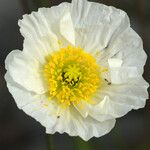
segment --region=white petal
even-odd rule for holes
[[[110,100],[109,96],[105,96],[103,100],[101,101],[100,102],[98,105],[92,106],[92,104],[89,108],[89,115],[93,117],[95,119],[99,121],[105,121],[111,119],[120,117],[124,115],[131,110],[131,107],[130,106],[118,103],[115,103],[111,98]]]
[[[129,81],[131,82],[127,84],[118,85],[114,85],[108,86],[102,89],[101,90],[99,94],[98,92],[96,97],[95,98],[100,102],[96,105],[88,105],[88,112],[90,116],[99,121],[103,121],[111,119],[116,118],[123,116],[129,112],[130,110],[135,109],[143,108],[144,107],[146,103],[146,99],[148,99],[148,94],[147,90],[148,86],[149,86],[147,82],[142,79],[144,78],[140,78],[138,79]]]
[[[65,13],[69,11],[69,4],[67,3],[63,3],[60,5],[55,7],[47,8],[41,8],[37,11],[39,12],[33,12],[29,15],[24,15],[22,21],[21,19],[18,23],[20,27],[20,31],[21,33],[24,37],[25,38],[24,43],[24,51],[31,54],[34,58],[36,58],[42,63],[44,63],[45,59],[44,59],[46,55],[47,55],[54,51],[60,49],[58,41],[61,40],[63,40],[60,33],[60,24],[59,26],[60,20],[64,14]]]
[[[15,100],[16,103],[18,107],[24,111],[27,114],[35,119],[43,125],[43,126],[48,127],[53,126],[55,123],[57,119],[57,114],[58,108],[56,104],[48,101],[48,100],[45,95],[37,95],[30,92],[26,90],[14,82],[11,78],[8,73],[7,73],[5,77],[7,81],[7,86],[10,92]]]
[[[142,75],[143,73],[143,67],[145,64],[147,56],[146,55],[143,49],[143,45],[142,40],[133,29],[129,28],[123,32],[113,43],[111,46],[110,57],[115,58],[115,59],[118,58],[120,59],[120,54],[122,57],[123,62],[122,66],[125,67],[136,67],[139,74]]]
[[[123,62],[121,59],[113,58],[112,59],[108,59],[108,63],[110,68],[112,68],[121,67],[121,66]]]
[[[68,13],[66,13],[60,21],[60,31],[63,36],[71,43],[74,45],[75,45],[75,37],[73,25],[70,13],[69,11]]]
[[[101,50],[107,47],[108,47],[109,43],[111,42],[121,33],[128,27],[130,26],[128,17],[125,12],[122,11],[113,7],[107,6],[100,4],[96,3],[88,2],[85,0],[73,0],[71,12],[73,22],[75,30],[76,45],[79,45],[86,50],[90,51],[92,53],[93,51],[98,49]]]
[[[111,68],[110,69],[111,83],[114,84],[121,84],[126,83],[135,78],[141,77],[140,76],[140,74],[139,76],[138,71],[136,67],[116,67],[118,68],[113,67]]]
[[[90,112],[93,118],[94,116],[98,119],[101,120],[101,114],[106,116],[106,118],[102,118],[103,120],[107,120],[107,119],[120,117],[124,115],[130,111],[132,109],[137,109],[142,108],[144,107],[146,103],[146,99],[148,99],[148,94],[147,90],[148,84],[142,79],[138,79],[133,81],[129,84],[119,85],[112,85],[102,90],[101,89],[101,93],[99,93],[101,99],[102,95],[104,98],[98,105],[92,108],[92,106],[91,105],[91,109],[89,112],[90,115]]]
[[[44,63],[45,56],[52,52],[54,48],[58,48],[58,40],[56,35],[49,29],[48,24],[42,13],[41,13],[40,9],[38,13],[33,12],[31,15],[24,15],[22,21],[21,19],[18,23],[20,27],[20,31],[21,33],[24,37],[25,38],[23,46],[24,50],[26,53],[30,53],[33,57],[38,59],[41,63]]]
[[[133,109],[137,109],[145,107],[146,99],[148,99],[148,94],[147,90],[148,86],[149,86],[147,82],[142,79],[144,78],[138,78],[134,80],[131,80],[128,84],[116,85],[112,85],[109,87],[101,91],[102,93],[100,94],[104,95],[108,95],[112,101],[116,102],[114,103],[119,103],[121,104],[130,106]]]
[[[86,102],[82,101],[81,102],[77,104],[77,103],[72,104],[74,105],[74,106],[82,116],[82,117],[86,118],[88,115],[88,108]]]
[[[73,107],[71,107],[62,112],[61,113],[59,106],[54,102],[56,101],[48,101],[45,95],[36,95],[28,91],[27,91],[18,85],[14,83],[14,81],[7,77],[6,78],[7,82],[7,86],[10,92],[14,98],[19,108],[23,110],[24,112],[32,117],[42,124],[46,128],[46,132],[52,134],[56,132],[63,133],[65,132],[72,136],[79,136],[85,140],[87,141],[88,140],[93,137],[93,136],[98,137],[102,136],[108,133],[113,128],[115,124],[115,119],[102,122],[100,122],[90,117],[83,118]],[[43,106],[45,102],[46,106]]]
[[[47,91],[47,90],[43,82],[42,74],[39,62],[30,58],[31,57],[25,54],[21,51],[17,50],[14,50],[8,55],[5,61],[5,64],[6,68],[10,75],[12,79],[13,80],[17,83],[22,86],[26,89],[30,91],[35,92],[41,94]]]
[[[60,117],[55,125],[51,128],[46,128],[46,132],[51,134],[56,132],[63,133],[65,132],[72,136],[79,136],[86,141],[93,137],[99,137],[104,135],[108,133],[113,128],[115,124],[115,120],[110,120],[102,122],[100,122],[90,117],[84,118],[80,115],[78,115],[78,112],[72,108],[67,110],[60,116]]]
[[[119,84],[126,83],[128,82],[134,78],[137,78],[141,76],[138,73],[137,67],[133,66],[126,67],[124,66],[122,67],[123,60],[118,58],[110,58],[112,59],[108,59],[109,69],[110,69],[111,83],[114,84]]]

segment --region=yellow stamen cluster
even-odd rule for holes
[[[69,47],[62,48],[58,51],[53,53],[49,56],[46,58],[47,62],[44,66],[44,75],[47,82],[46,82],[49,88],[49,99],[54,99],[58,101],[61,105],[68,106],[73,103],[79,103],[81,100],[89,102],[91,101],[93,95],[100,86],[101,88],[102,81],[101,77],[101,73],[105,70],[96,63],[96,61],[92,55],[84,51],[82,48],[78,47],[68,46]]]

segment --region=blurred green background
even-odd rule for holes
[[[3,77],[5,73],[4,64],[5,58],[10,51],[17,48],[22,50],[22,45],[23,39],[19,32],[19,28],[17,24],[19,18],[20,20],[23,14],[27,13],[31,13],[31,11],[36,10],[40,7],[49,7],[63,2],[63,0],[0,0],[0,150],[47,150],[47,143],[45,133],[45,129],[37,122],[22,111],[18,109],[13,99],[7,89]],[[117,120],[115,128],[108,134],[100,138],[93,138],[87,142],[82,141],[80,138],[70,137],[66,134],[61,135],[56,133],[53,137],[53,146],[55,150],[95,150],[150,150],[150,103],[148,100],[146,107],[137,111],[131,111],[125,116]],[[122,9],[127,12],[130,18],[132,28],[143,38],[145,51],[146,51],[149,57],[150,53],[150,0],[93,0],[107,5],[111,5],[116,7]],[[149,83],[150,79],[150,60],[148,56],[147,64],[146,62],[144,77]],[[70,2],[69,0],[66,1]]]

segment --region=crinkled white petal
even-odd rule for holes
[[[123,66],[122,68],[122,63],[123,63],[122,59],[114,58],[110,58],[112,59],[108,59],[109,68],[110,72],[111,82],[113,84],[119,84],[126,83],[135,78],[137,78],[141,76],[138,72],[137,67],[133,66],[128,66],[130,67]]]
[[[25,89],[21,86],[14,82],[8,72],[7,72],[5,76],[5,78],[7,82],[7,86],[10,92],[15,100],[16,103],[18,107],[24,111],[27,114],[34,118],[44,126],[46,127],[50,127],[54,125],[56,121],[56,116],[58,109],[59,111],[58,105],[57,105],[53,102],[48,102],[46,96],[42,94],[40,95],[38,95]]]
[[[91,117],[87,117],[85,118],[78,114],[78,111],[72,108],[71,109],[67,109],[60,117],[57,121],[53,128],[46,128],[46,132],[49,133],[54,133],[56,132],[63,133],[65,132],[72,136],[79,136],[86,141],[93,137],[99,137],[104,135],[108,133],[114,127],[115,123],[115,119],[108,120],[106,121],[100,122],[96,120]]]
[[[89,115],[96,119],[100,121],[104,121],[109,119],[116,118],[123,116],[131,110],[133,109],[137,109],[142,108],[144,107],[146,103],[146,99],[148,99],[148,94],[147,89],[149,85],[148,84],[148,83],[141,78],[139,79],[138,79],[130,81],[131,82],[127,84],[115,85],[108,86],[102,89],[101,89],[100,93],[97,94],[97,99],[99,99],[99,103],[96,105],[88,105],[88,111]]]
[[[85,0],[74,0],[72,1],[71,14],[73,23],[75,31],[75,39],[76,45],[79,45],[86,50],[92,52],[98,49],[102,50],[109,46],[110,43],[121,33],[128,27],[130,26],[129,20],[128,17],[124,11],[123,13],[123,11],[110,6],[107,6],[102,4],[89,2]]]
[[[7,73],[5,77],[5,78],[7,82],[7,86],[9,90],[14,98],[19,108],[21,109],[27,114],[31,116],[37,120],[39,122],[46,128],[46,132],[52,134],[56,132],[63,133],[67,133],[72,136],[79,136],[85,140],[88,140],[94,136],[99,137],[108,133],[113,128],[115,124],[115,120],[113,119],[102,122],[100,122],[90,117],[85,118],[80,115],[74,108],[70,108],[61,112],[59,107],[54,101],[48,102],[47,103],[47,98],[43,95],[37,95],[30,92],[17,85],[10,77],[8,73]]]
[[[33,56],[33,57],[38,59],[41,63],[44,63],[45,61],[45,56],[46,56],[54,51],[58,50],[60,47],[58,41],[63,41],[63,38],[61,37],[60,28],[60,20],[64,15],[64,14],[68,13],[69,9],[69,4],[67,3],[63,3],[58,6],[49,8],[41,8],[37,11],[39,12],[33,12],[29,15],[24,15],[22,21],[21,19],[18,23],[20,27],[20,31],[21,33],[24,37],[24,51],[28,53]],[[65,22],[63,22],[62,26],[64,26]]]
[[[77,104],[78,103],[73,103],[74,107],[75,107],[82,117],[86,118],[88,115],[88,110],[89,110],[87,106],[88,106],[86,102],[82,101],[81,102]]]
[[[124,115],[131,110],[131,107],[129,106],[124,105],[119,103],[115,103],[114,101],[109,98],[109,96],[105,96],[101,102],[100,100],[100,103],[98,105],[92,106],[93,105],[89,106],[89,115],[96,119],[96,120],[101,121],[105,121],[111,119],[120,117]]]
[[[122,63],[123,63],[122,59],[112,58],[110,59],[108,59],[108,63],[110,68],[116,68],[121,67]]]
[[[133,80],[132,80],[126,84],[114,85],[109,86],[111,87],[104,88],[101,92],[102,95],[108,95],[111,100],[117,103],[123,104],[124,105],[128,105],[132,107],[132,109],[137,109],[145,107],[146,99],[148,99],[148,94],[147,89],[149,85],[143,78],[137,78]]]
[[[120,67],[118,68],[110,68],[111,82],[113,84],[119,84],[126,83],[135,78],[137,78],[141,76],[138,74],[137,67]]]
[[[26,89],[33,92],[41,94],[46,92],[47,90],[46,85],[45,87],[44,82],[43,80],[41,66],[38,61],[30,58],[31,57],[27,55],[21,51],[17,50],[13,50],[15,51],[10,52],[5,61],[5,66],[10,75],[12,79],[13,80],[17,83],[22,86]]]
[[[145,64],[147,57],[147,56],[144,50],[143,49],[143,44],[142,40],[135,31],[131,28],[127,28],[123,33],[119,35],[117,39],[115,40],[111,46],[110,55],[109,55],[111,58],[122,59],[123,62],[122,67],[136,67],[138,72],[138,74],[142,75],[143,73],[143,68]]]
[[[73,22],[72,21],[70,12],[67,12],[62,18],[60,21],[60,31],[61,33],[71,44],[75,45],[75,35],[73,26]]]

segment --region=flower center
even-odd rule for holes
[[[62,81],[69,85],[70,86],[75,87],[79,81],[81,77],[81,74],[80,67],[77,66],[77,64],[71,64],[73,65],[69,65],[65,68],[64,69],[62,73]]]
[[[49,88],[49,99],[53,99],[57,101],[59,103],[65,106],[65,107],[70,105],[73,103],[79,103],[80,101],[84,101],[91,102],[93,96],[97,90],[97,89],[101,87],[102,83],[102,80],[101,75],[105,70],[105,69],[98,65],[96,62],[95,58],[90,54],[84,51],[82,48],[78,47],[68,46],[69,47],[62,48],[58,51],[53,53],[50,56],[46,57],[46,63],[44,66],[44,74],[48,88]]]

